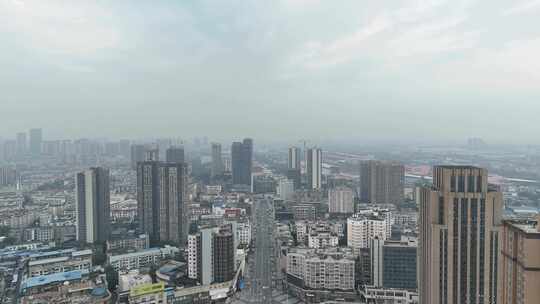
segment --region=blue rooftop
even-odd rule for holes
[[[54,283],[61,282],[76,280],[80,280],[82,278],[83,272],[79,270],[64,272],[30,278],[23,282],[21,286],[21,290],[24,290],[28,288],[36,287]]]

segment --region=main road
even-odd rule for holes
[[[274,215],[273,200],[270,198],[260,198],[255,201],[252,211],[252,220],[254,236],[254,252],[249,258],[247,265],[248,270],[246,276],[246,289],[233,297],[229,303],[238,304],[266,304],[287,303],[294,304],[299,302],[295,299],[291,299],[281,291],[274,287],[276,276],[276,260],[274,247],[275,243],[274,236]]]

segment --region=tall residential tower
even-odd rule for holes
[[[394,204],[399,203],[403,200],[404,192],[404,167],[401,163],[386,161],[375,161],[371,160],[360,163],[360,199],[365,202],[384,204]]]
[[[311,148],[306,150],[306,175],[308,188],[312,190],[320,190],[322,186],[322,149],[318,148]]]
[[[251,186],[252,165],[253,157],[253,143],[252,139],[247,138],[240,142],[233,142],[231,149],[232,175],[233,180],[233,184],[238,185],[244,185]]]
[[[502,194],[488,186],[488,174],[486,169],[468,166],[436,166],[433,170],[433,186],[422,188],[419,199],[420,206],[418,259],[419,265],[419,292],[421,304],[492,304],[501,303],[498,286],[500,271],[499,267],[501,218],[503,205]]]
[[[87,170],[76,175],[76,217],[77,223],[76,232],[77,240],[87,243],[102,242],[108,240],[110,229],[110,201],[109,170],[100,167]]]

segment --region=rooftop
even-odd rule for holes
[[[75,270],[75,271],[64,272],[30,278],[23,282],[21,288],[22,290],[26,289],[45,285],[53,283],[71,281],[76,280],[80,280],[83,275],[87,273],[86,271]]]

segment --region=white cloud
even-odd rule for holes
[[[531,13],[535,11],[536,10],[540,9],[540,0],[534,0],[532,1],[527,1],[519,3],[518,4],[511,7],[503,10],[502,13],[503,16],[508,16],[518,14]]]
[[[17,33],[17,42],[33,52],[48,54],[55,54],[86,55],[100,50],[112,48],[118,45],[120,37],[118,32],[112,24],[107,22],[111,20],[111,15],[107,10],[92,2],[82,2],[28,1],[14,0],[0,3],[0,17],[3,21],[0,26],[0,33]]]

